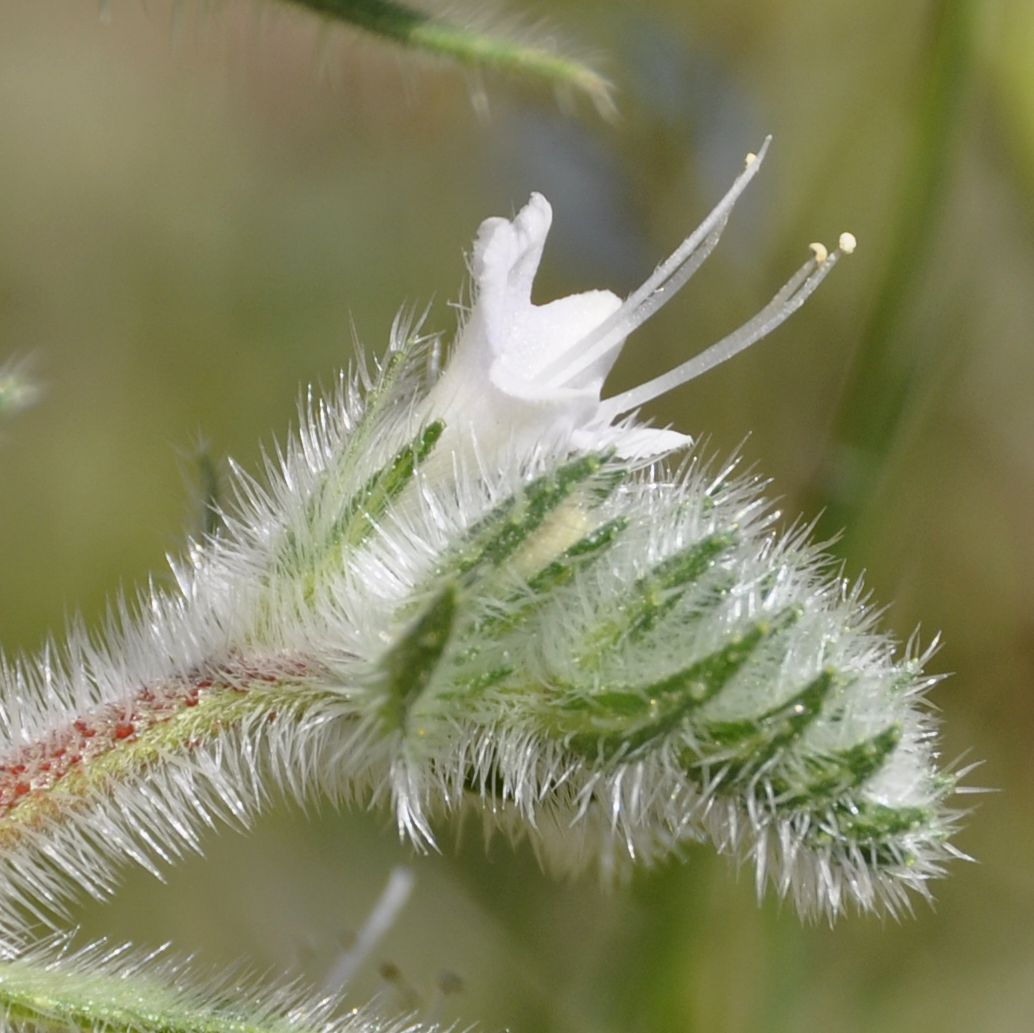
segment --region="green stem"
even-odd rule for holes
[[[165,1011],[158,1018],[146,1003],[139,1011],[90,998],[86,1001],[77,1000],[74,995],[64,994],[20,992],[15,988],[5,986],[0,989],[0,1006],[4,1011],[8,1029],[27,1028],[39,1033],[46,1031],[60,1033],[103,1028],[111,1033],[140,1033],[147,1030],[160,1030],[164,1033],[270,1033],[270,1028],[207,1014],[184,1011],[177,1013]]]
[[[214,1008],[192,1007],[185,1003],[186,993],[172,991],[138,974],[128,981],[118,973],[77,972],[74,964],[20,961],[0,962],[0,1011],[5,1029],[35,1033],[77,1033],[102,1030],[106,1033],[285,1033],[289,1030],[298,1031],[299,1027],[271,1016],[252,1021],[240,1015]]]
[[[519,43],[458,26],[390,0],[291,0],[295,3],[335,19],[345,21],[398,43],[442,57],[471,68],[485,68],[543,82],[556,87],[572,89],[589,97],[604,115],[612,110],[611,86],[602,76],[581,62],[543,47]]]

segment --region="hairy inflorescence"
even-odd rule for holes
[[[513,220],[487,220],[471,255],[476,298],[443,370],[438,339],[399,319],[384,361],[360,366],[329,398],[306,397],[299,431],[277,452],[261,482],[234,469],[235,498],[211,534],[191,544],[175,569],[176,590],[150,589],[136,610],[117,603],[102,637],[74,628],[66,645],[4,666],[0,782],[1,1004],[9,1026],[135,1029],[206,1028],[196,1004],[169,990],[177,1020],[145,1022],[118,988],[138,976],[94,956],[69,960],[29,950],[31,923],[55,924],[79,890],[104,896],[127,859],[155,871],[200,845],[205,828],[220,820],[244,827],[273,793],[392,809],[401,833],[421,849],[436,843],[443,822],[462,811],[478,814],[486,829],[529,841],[548,868],[569,873],[592,867],[610,878],[704,840],[755,869],[759,890],[769,883],[807,915],[837,915],[850,906],[899,912],[959,853],[952,845],[954,774],[938,769],[935,727],[922,698],[935,679],[922,671],[926,656],[881,634],[864,590],[843,578],[800,525],[782,531],[759,478],[706,458],[685,435],[641,423],[638,406],[754,342],[792,313],[855,242],[847,233],[833,254],[820,246],[763,311],[709,351],[641,388],[602,400],[602,385],[626,337],[680,287],[716,244],[733,204],[761,163],[755,156],[704,224],[627,300],[599,290],[536,307],[529,298],[552,212],[537,194]],[[214,1015],[212,1030],[264,1029],[267,1019]],[[87,998],[116,1017],[81,1012]],[[66,996],[45,988],[56,970]]]

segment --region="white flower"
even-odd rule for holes
[[[832,255],[822,244],[811,245],[812,257],[755,317],[700,355],[648,383],[611,399],[600,399],[604,383],[629,334],[661,307],[684,285],[716,246],[736,200],[757,172],[768,148],[768,139],[758,155],[748,155],[745,168],[724,197],[692,235],[624,302],[609,290],[595,290],[562,298],[541,306],[531,303],[532,287],[553,218],[547,199],[536,192],[512,221],[492,217],[481,224],[474,246],[471,265],[476,298],[443,376],[428,397],[429,412],[455,431],[463,429],[475,437],[479,452],[502,447],[523,452],[528,445],[547,443],[564,450],[581,451],[611,447],[623,458],[654,457],[691,444],[686,434],[644,426],[633,418],[641,405],[710,369],[768,334],[799,307],[832,269],[840,254],[854,250],[854,237],[844,233]]]

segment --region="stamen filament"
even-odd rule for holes
[[[610,421],[683,384],[719,365],[769,334],[801,307],[834,267],[842,252],[838,249],[821,262],[814,257],[808,260],[758,313],[736,330],[697,355],[664,374],[601,403],[600,414],[605,420]]]
[[[717,245],[735,203],[758,171],[767,152],[771,139],[770,135],[765,140],[758,154],[749,156],[745,168],[718,204],[697,228],[614,313],[540,371],[537,376],[554,387],[569,383],[648,319],[674,295],[693,275]]]

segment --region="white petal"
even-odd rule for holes
[[[516,393],[556,394],[560,398],[564,389],[592,389],[598,397],[604,381],[621,349],[616,349],[583,370],[575,377],[551,390],[538,374],[543,366],[577,344],[585,333],[608,317],[621,306],[621,299],[610,291],[598,290],[564,297],[542,306],[529,305],[522,311],[514,311],[507,344],[493,367],[493,375],[512,377]]]
[[[531,292],[552,218],[552,210],[543,196],[535,194],[512,221],[496,218],[484,221],[477,234],[471,264],[475,282],[475,302],[445,371],[429,398],[431,411],[456,429],[465,428],[474,433],[482,449],[487,441],[560,440],[595,421],[603,383],[620,349],[583,368],[567,382],[549,386],[538,373],[543,367],[561,357],[595,327],[621,307],[621,299],[610,291],[600,290],[565,297],[541,306],[532,304]]]
[[[598,451],[613,448],[621,459],[654,459],[680,449],[692,447],[693,437],[668,429],[657,429],[641,425],[627,426],[604,425],[579,429],[572,436],[572,442],[577,449],[585,451]]]
[[[475,241],[471,266],[478,291],[478,303],[483,304],[495,314],[504,318],[507,307],[530,305],[531,290],[552,220],[552,208],[541,194],[533,193],[529,201],[512,221],[497,217],[485,220],[479,228]]]

